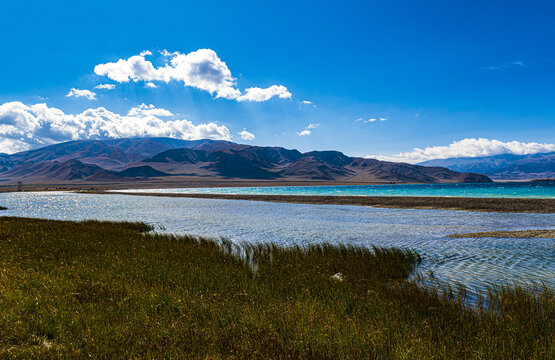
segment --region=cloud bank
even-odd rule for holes
[[[222,98],[239,101],[252,101],[259,102],[266,101],[274,97],[285,99],[291,98],[291,94],[284,85],[273,85],[267,88],[253,87],[246,89],[244,94],[236,86],[236,80],[227,66],[218,56],[215,51],[208,49],[200,49],[187,54],[176,52],[171,53],[165,50],[160,53],[166,65],[155,67],[151,61],[146,60],[145,56],[152,56],[151,51],[144,51],[138,55],[132,56],[127,59],[120,59],[116,62],[112,62],[96,65],[93,72],[100,76],[106,76],[112,80],[121,83],[144,81],[150,87],[156,86],[154,82],[166,82],[175,81],[182,82],[184,85],[206,91],[217,98]]]
[[[416,163],[434,159],[441,159],[461,157],[480,157],[507,154],[524,155],[548,152],[555,152],[555,144],[530,142],[528,143],[517,141],[503,142],[498,140],[481,138],[468,138],[463,140],[455,141],[447,146],[437,146],[427,147],[423,149],[417,148],[410,152],[406,152],[391,156],[373,155],[367,155],[366,158],[374,158],[380,160],[401,162]]]
[[[37,147],[65,141],[83,139],[103,139],[127,137],[171,137],[189,140],[203,139],[230,140],[232,135],[226,126],[209,123],[195,125],[191,121],[184,119],[161,119],[174,116],[168,110],[156,108],[152,105],[143,104],[131,109],[125,116],[110,111],[102,107],[88,109],[78,114],[66,114],[62,110],[42,104],[26,105],[20,102],[8,102],[0,105],[0,153],[12,153],[31,149]]]

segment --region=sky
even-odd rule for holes
[[[263,146],[279,146],[304,150],[338,150],[352,156],[366,156],[414,163],[435,158],[495,155],[505,153],[523,154],[555,151],[555,2],[546,1],[287,1],[197,2],[179,1],[107,1],[81,2],[8,1],[1,4],[0,41],[0,153],[13,153],[67,140],[149,136],[169,136],[187,139],[210,138]]]

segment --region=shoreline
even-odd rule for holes
[[[522,213],[555,213],[555,199],[503,198],[480,198],[446,197],[372,196],[330,196],[308,195],[258,195],[236,194],[201,194],[185,193],[181,194],[157,193],[138,193],[115,191],[80,191],[80,193],[99,194],[112,194],[142,196],[173,197],[211,199],[238,200],[260,201],[286,203],[329,205],[348,205],[367,206],[384,208],[417,209],[460,210],[466,211],[489,212]]]
[[[555,239],[555,229],[536,229],[532,230],[503,231],[493,231],[470,233],[465,233],[453,234],[446,236],[449,238],[502,238],[538,238]]]
[[[288,186],[292,187],[313,186],[348,186],[371,185],[414,185],[419,183],[370,182],[350,182],[328,181],[294,181],[255,180],[247,181],[225,180],[216,179],[203,181],[201,180],[168,182],[168,181],[144,181],[116,183],[64,183],[24,184],[19,191],[17,184],[0,184],[0,193],[4,192],[35,191],[96,191],[138,189],[163,189],[186,188],[219,188],[242,187],[279,187]]]
[[[4,183],[0,183],[0,193],[5,192],[34,191],[99,191],[114,190],[141,189],[163,189],[186,188],[218,188],[241,187],[291,187],[314,186],[334,186],[395,185],[442,185],[451,183],[418,183],[383,181],[362,181],[356,182],[313,180],[243,180],[221,179],[200,180],[198,179],[184,179],[169,181],[160,179],[154,180],[144,180],[110,183],[79,183],[75,182],[61,183],[33,183],[23,184],[20,189],[17,184]],[[535,180],[494,180],[493,183],[482,183],[482,184],[505,183],[523,183],[546,182],[554,182],[555,179],[539,179]]]

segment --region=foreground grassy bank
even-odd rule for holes
[[[232,245],[189,236],[180,237],[144,234],[149,227],[142,223],[70,222],[0,217],[0,358],[68,357],[121,358],[305,358],[309,359],[368,358],[446,359],[451,358],[555,358],[555,302],[553,293],[547,290],[535,296],[520,289],[505,289],[491,294],[488,302],[477,310],[467,309],[458,296],[426,289],[407,279],[419,261],[419,256],[409,251],[394,249],[369,250],[328,246],[315,246],[305,249],[270,246],[243,246],[246,256],[238,258]]]
[[[189,193],[156,193],[124,192],[112,191],[108,192],[100,191],[90,191],[90,193],[103,194],[115,194],[141,196],[176,197],[212,199],[263,201],[285,203],[314,204],[341,205],[352,205],[388,208],[417,209],[434,209],[457,210],[487,212],[506,212],[513,213],[517,212],[530,213],[555,213],[555,199],[521,198],[481,198],[459,197],[389,196],[338,196],[316,195],[261,195],[239,194],[211,194]]]

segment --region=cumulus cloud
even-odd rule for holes
[[[0,105],[0,152],[12,153],[63,141],[83,139],[101,139],[131,137],[145,137],[156,136],[171,137],[189,140],[206,139],[231,140],[231,135],[229,130],[226,126],[213,123],[195,124],[185,119],[160,119],[173,115],[168,110],[156,108],[152,105],[143,104],[131,109],[125,116],[110,111],[102,107],[88,109],[79,114],[66,114],[62,110],[42,104],[26,105],[20,102],[8,102]]]
[[[250,101],[261,102],[266,101],[270,99],[275,96],[284,99],[288,99],[292,97],[292,94],[288,91],[286,87],[281,85],[272,85],[271,87],[265,88],[252,87],[246,89],[244,94],[235,98],[238,101]]]
[[[255,135],[249,132],[244,129],[240,132],[237,134],[240,135],[241,139],[248,141],[251,141],[255,139]]]
[[[312,131],[306,129],[304,130],[303,130],[299,132],[297,132],[297,135],[302,136],[308,136],[312,134]]]
[[[313,102],[306,100],[301,101],[302,105],[303,104],[311,105],[312,103]]]
[[[146,82],[145,85],[146,88],[157,88],[158,86],[152,82]]]
[[[423,149],[415,148],[410,152],[406,152],[391,156],[373,155],[368,155],[365,157],[389,161],[395,161],[412,163],[416,163],[434,159],[441,159],[461,157],[480,157],[506,154],[525,155],[546,152],[555,152],[555,144],[530,142],[528,143],[517,141],[503,142],[495,139],[475,138],[468,138],[463,140],[455,141],[447,146],[437,146],[427,147]]]
[[[115,89],[116,85],[112,84],[101,84],[97,85],[93,88],[98,89],[111,90]]]
[[[236,80],[227,66],[212,49],[200,49],[187,54],[177,52],[161,51],[160,55],[164,58],[165,65],[157,67],[144,57],[153,55],[150,51],[144,51],[138,55],[132,56],[127,59],[120,59],[116,62],[112,62],[96,65],[93,71],[100,76],[106,76],[115,81],[122,83],[143,81],[154,84],[155,81],[169,82],[173,80],[181,82],[186,86],[197,88],[208,92],[217,98],[233,99],[239,101],[266,101],[276,96],[283,99],[291,98],[291,93],[283,85],[273,85],[267,88],[254,87],[246,89],[244,95],[236,86]]]
[[[93,92],[88,90],[82,89],[71,88],[66,97],[77,97],[75,98],[83,97],[87,98],[89,100],[96,100],[96,93]]]
[[[132,117],[137,116],[147,116],[166,117],[170,117],[174,115],[168,110],[160,108],[156,108],[153,104],[147,105],[143,103],[135,107],[130,109],[127,115]]]

